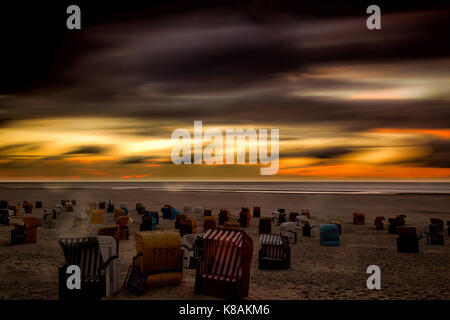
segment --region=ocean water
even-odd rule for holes
[[[0,194],[2,189],[24,189],[28,188],[59,189],[82,189],[125,190],[159,190],[172,192],[181,191],[204,192],[227,192],[274,193],[297,194],[303,193],[310,194],[391,194],[450,194],[450,183],[444,182],[4,182],[0,184]]]

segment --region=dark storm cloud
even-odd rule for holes
[[[64,154],[67,155],[86,154],[101,154],[108,150],[108,148],[103,146],[92,146],[86,145],[88,146],[81,146],[78,148],[73,150],[66,153]]]

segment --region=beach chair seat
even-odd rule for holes
[[[364,225],[365,223],[365,214],[358,212],[354,212],[353,215],[353,224],[358,225]]]
[[[382,216],[376,216],[374,220],[374,229],[377,230],[383,230],[384,228],[384,226],[383,221],[386,219]]]
[[[309,209],[301,209],[300,214],[307,217],[309,219],[310,219],[310,215],[311,213]]]
[[[181,246],[181,239],[179,233],[174,230],[158,230],[154,231],[139,231],[135,233],[136,255],[133,259],[131,270],[138,270],[141,274],[146,274],[145,283],[142,288],[143,291],[154,288],[171,285],[177,285],[181,283],[183,278],[183,256]],[[129,287],[130,277],[127,276],[124,287]]]
[[[224,229],[229,230],[240,230],[241,225],[240,225],[239,221],[233,220],[235,219],[230,219],[230,220],[225,222]]]
[[[63,251],[65,259],[65,264],[58,269],[59,277],[59,300],[82,300],[99,299],[105,296],[109,296],[119,291],[118,274],[119,269],[118,260],[118,241],[111,236],[98,236],[94,237],[66,238],[57,239]],[[66,283],[69,275],[65,272],[70,265],[76,265],[80,268],[81,284],[81,289],[68,289]]]
[[[259,221],[259,234],[271,234],[271,229],[272,219],[269,217],[261,217]]]
[[[419,242],[424,236],[417,236],[416,229],[415,227],[406,227],[397,227],[396,231],[399,236],[397,239],[397,251],[400,253],[419,253],[420,249]]]
[[[430,224],[438,225],[438,227],[439,231],[443,232],[444,230],[444,221],[441,219],[434,218],[430,218]]]
[[[15,227],[11,232],[11,245],[31,243],[37,243],[37,219],[32,217],[15,217],[9,222]]]
[[[230,211],[225,209],[221,209],[219,213],[219,225],[224,226],[225,222],[229,220],[230,218]]]
[[[427,244],[434,245],[444,245],[444,238],[440,231],[440,225],[436,224],[430,224],[426,233],[427,237]]]
[[[197,232],[197,228],[196,221],[192,219],[185,219],[180,221],[180,236],[182,237],[187,234],[196,234]]]
[[[253,217],[255,218],[259,218],[261,215],[261,208],[259,207],[253,207]]]
[[[298,212],[290,212],[289,215],[289,219],[288,217],[289,222],[296,222],[296,217],[300,215],[299,214]]]
[[[92,224],[103,224],[104,212],[103,210],[99,209],[95,210],[93,210],[91,211],[90,222]]]
[[[199,241],[203,238],[203,234],[187,234],[185,235],[184,235],[181,241],[181,245],[183,252],[183,257],[184,261],[183,264],[184,268],[193,269],[196,267],[196,262],[198,258],[198,253],[200,253],[200,251],[196,249],[196,242]]]
[[[292,244],[296,244],[297,242],[297,232],[296,223],[294,222],[285,222],[281,224],[280,229],[280,233],[282,236],[286,236],[289,240],[289,243]]]
[[[114,238],[114,239],[118,239],[119,226],[115,225],[113,226],[103,226],[99,227],[97,234],[99,236],[110,236]]]
[[[13,215],[13,211],[12,211],[8,209],[0,209],[0,224],[3,225],[8,225],[10,223],[10,219]]]
[[[216,217],[214,216],[206,216],[204,217],[203,228],[203,232],[206,232],[207,230],[216,228]]]
[[[253,244],[252,240],[245,231],[241,231],[218,229],[210,229],[205,234],[199,245],[202,245],[203,255],[197,260],[195,283],[195,294],[202,294],[221,298],[236,299],[241,299],[247,297],[249,290],[250,268],[253,249]]]
[[[250,225],[251,216],[250,211],[248,208],[242,208],[242,210],[239,215],[239,220],[238,220],[241,227],[246,228],[244,227],[249,227]]]
[[[337,224],[324,224],[320,225],[320,245],[323,246],[340,246],[340,244],[339,229]]]
[[[271,234],[262,234],[259,238],[260,249],[259,252],[259,269],[286,269],[290,268],[290,262],[291,258],[290,255],[289,238],[285,236],[281,235]]]

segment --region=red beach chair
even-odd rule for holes
[[[204,254],[197,264],[196,270],[195,289],[195,293],[224,298],[242,299],[248,296],[249,288],[250,268],[253,251],[253,241],[245,231],[241,231],[217,229],[211,229],[206,232],[203,241]]]

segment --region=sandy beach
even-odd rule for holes
[[[206,208],[213,208],[213,214],[217,214],[220,207],[231,210],[232,217],[237,218],[241,207],[261,206],[262,216],[270,216],[272,211],[284,207],[287,212],[310,208],[312,224],[327,223],[330,218],[337,218],[343,221],[340,247],[323,247],[319,245],[319,235],[316,227],[311,238],[305,238],[298,232],[298,243],[291,246],[291,268],[287,270],[259,270],[257,258],[258,246],[258,219],[252,218],[250,227],[245,229],[254,242],[249,299],[450,299],[450,240],[445,227],[444,236],[445,246],[423,244],[423,253],[415,254],[397,253],[395,240],[398,236],[388,234],[387,229],[379,231],[373,229],[373,218],[378,215],[392,217],[398,214],[405,214],[407,225],[416,226],[418,232],[423,231],[432,217],[450,221],[450,196],[433,194],[400,194],[384,195],[340,194],[279,194],[263,193],[156,191],[140,190],[106,190],[25,188],[27,189],[0,189],[0,198],[15,202],[24,200],[31,201],[42,200],[45,208],[50,209],[62,199],[74,199],[78,201],[74,211],[84,211],[87,201],[111,200],[116,204],[126,201],[134,222],[130,227],[130,239],[120,241],[120,283],[122,284],[135,251],[134,232],[138,230],[141,219],[135,211],[135,202],[142,202],[149,210],[160,211],[162,204],[170,204],[181,211],[185,204],[197,205]],[[10,226],[0,226],[0,299],[58,299],[57,267],[64,263],[63,253],[57,242],[58,237],[81,235],[96,235],[99,225],[88,225],[84,233],[72,228],[72,213],[63,213],[56,221],[56,228],[50,229],[39,227],[37,244],[10,245]],[[184,269],[184,278],[181,285],[150,290],[139,299],[210,299],[211,297],[194,295],[195,270]],[[366,286],[366,268],[370,265],[378,265],[381,269],[381,290],[369,290]],[[352,225],[352,214],[355,210],[366,214],[366,224],[361,226]],[[120,293],[107,299],[138,299],[123,288]],[[114,224],[113,214],[105,214],[104,225]],[[43,209],[35,209],[30,216],[42,218]],[[202,216],[196,215],[198,231],[202,233]],[[279,227],[272,226],[272,233],[279,233]]]

